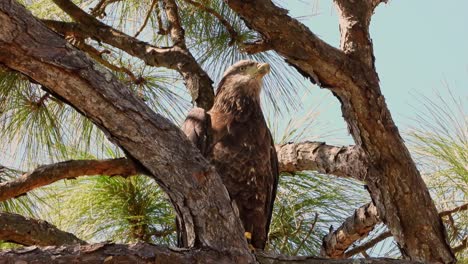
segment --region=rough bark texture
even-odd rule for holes
[[[32,245],[43,246],[53,246],[77,244],[86,244],[86,242],[78,238],[74,235],[60,230],[46,221],[31,219],[17,214],[2,212],[0,212],[0,240],[6,241],[28,246]]]
[[[185,45],[183,41],[183,31],[176,26],[176,22],[172,23],[171,34],[176,45],[172,47],[157,47],[137,39],[113,28],[101,22],[85,12],[68,0],[54,0],[55,3],[78,23],[69,23],[57,21],[46,20],[45,23],[54,30],[64,35],[72,33],[84,37],[89,37],[103,42],[125,51],[131,55],[141,59],[148,65],[153,66],[164,67],[178,71],[183,76],[186,85],[192,97],[194,104],[207,110],[211,108],[214,98],[214,94],[212,85],[213,81],[200,66]],[[168,11],[172,20],[177,16],[177,9],[169,4]]]
[[[380,219],[377,213],[377,209],[371,202],[355,210],[354,214],[346,219],[342,225],[334,231],[329,233],[328,235],[324,237],[320,255],[324,257],[335,258],[345,258],[345,252],[353,243],[362,238],[367,236],[381,220]]]
[[[18,250],[13,250],[0,252],[0,264],[7,263],[80,263],[99,264],[104,263],[108,264],[115,263],[142,263],[146,264],[150,263],[159,264],[221,264],[244,263],[243,260],[233,258],[215,251],[205,250],[179,250],[142,243],[129,245],[111,244],[99,244],[79,246],[80,245],[61,247],[49,247],[45,248],[31,247]],[[261,264],[293,264],[297,263],[306,264],[319,264],[323,263],[338,264],[407,264],[418,263],[406,260],[381,259],[360,259],[338,260],[328,260],[319,258],[305,257],[292,257],[270,256],[259,253],[256,260]]]
[[[358,148],[354,146],[344,147],[331,146],[321,142],[303,142],[301,143],[291,143],[280,145],[276,145],[280,172],[288,172],[292,173],[297,171],[310,170],[326,174],[332,174],[336,176],[353,178],[359,180],[364,180],[367,172],[367,165],[362,158]]]
[[[49,165],[41,166],[29,173],[27,173],[16,179],[6,182],[0,182],[0,202],[26,194],[29,191],[39,187],[47,185],[62,179],[69,179],[79,177],[77,176],[89,175],[128,176],[137,174],[142,172],[133,161],[123,158],[118,159],[102,160],[72,160]]]
[[[448,244],[444,227],[442,223],[427,189],[393,121],[380,90],[378,76],[374,68],[371,41],[368,32],[370,17],[374,9],[381,1],[373,0],[348,1],[336,0],[340,13],[344,14],[340,21],[343,51],[334,48],[322,41],[300,22],[287,15],[287,11],[276,6],[269,0],[246,1],[238,0],[226,0],[229,6],[244,19],[249,26],[263,35],[266,42],[270,43],[272,48],[298,69],[304,75],[314,80],[323,87],[329,88],[338,98],[342,105],[342,113],[357,147],[361,149],[369,165],[365,179],[372,198],[378,209],[379,214],[390,229],[406,255],[415,260],[448,263],[453,263],[455,258]],[[358,21],[360,25],[355,25],[354,21]],[[365,17],[359,18],[364,13]]]
[[[189,233],[190,245],[210,248],[246,257],[245,262],[252,261],[243,234],[242,227],[231,206],[227,191],[216,172],[176,126],[163,117],[153,112],[126,87],[109,72],[89,59],[85,54],[71,46],[66,41],[37,20],[23,7],[13,1],[1,0],[0,5],[0,61],[8,67],[23,73],[46,87],[58,97],[71,105],[90,119],[106,133],[109,139],[117,144],[145,167],[168,194],[178,215],[182,218]]]

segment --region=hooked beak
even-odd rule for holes
[[[261,78],[270,72],[270,65],[267,63],[259,63],[257,66],[256,76],[259,78]]]

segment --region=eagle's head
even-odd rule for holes
[[[259,97],[262,85],[262,81],[263,77],[270,71],[270,66],[266,63],[261,63],[249,60],[241,60],[230,67],[226,70],[221,81],[220,82],[216,94],[217,96],[222,93],[237,94]]]

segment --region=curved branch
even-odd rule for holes
[[[53,225],[45,221],[29,218],[13,213],[0,212],[0,240],[11,242],[27,246],[33,245],[42,246],[55,246],[77,244],[86,244],[86,242],[78,238],[74,235],[60,230]]]
[[[138,168],[134,162],[124,158],[119,159],[99,160],[72,160],[49,165],[41,166],[29,173],[27,173],[16,179],[6,182],[0,182],[0,202],[23,195],[29,191],[39,187],[47,185],[62,179],[70,179],[86,175],[101,175],[116,176],[116,175],[125,177],[141,173],[143,173],[143,168]]]
[[[193,101],[196,106],[209,110],[214,102],[213,82],[205,71],[201,67],[190,52],[183,46],[177,46],[165,48],[156,47],[126,34],[111,27],[101,22],[92,16],[83,11],[69,0],[54,0],[55,3],[78,23],[72,23],[50,20],[41,20],[48,26],[59,33],[64,34],[72,32],[83,37],[90,37],[108,44],[124,51],[131,55],[141,59],[148,65],[152,66],[163,67],[177,71],[183,76],[186,86],[190,92]],[[180,41],[176,38],[174,42]]]
[[[355,146],[343,147],[330,146],[322,142],[305,142],[301,143],[290,143],[276,146],[278,155],[279,167],[280,172],[291,172],[307,170],[313,170],[325,174],[332,174],[337,176],[353,178],[361,181],[365,179],[367,171],[366,172],[367,165],[360,152],[359,148]]]

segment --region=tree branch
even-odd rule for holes
[[[387,231],[382,233],[376,237],[370,240],[363,244],[353,248],[350,250],[345,252],[344,257],[345,258],[349,258],[359,253],[365,252],[367,250],[373,247],[380,242],[386,239],[387,238],[392,237],[391,231]]]
[[[360,180],[364,180],[367,172],[366,169],[367,165],[365,161],[362,157],[359,150],[356,146],[342,147],[331,146],[321,142],[305,142],[301,143],[291,143],[280,145],[276,145],[277,155],[278,153],[279,168],[280,172],[291,172],[307,170],[312,170],[320,172],[318,173],[331,174],[342,177],[347,177]]]
[[[144,172],[144,168],[138,168],[134,162],[124,158],[119,159],[99,160],[72,160],[49,165],[41,166],[29,173],[27,173],[16,179],[6,182],[0,182],[0,202],[3,201],[26,194],[27,192],[39,187],[47,185],[62,179],[70,179],[86,175],[95,175],[122,176],[124,177],[133,175]]]
[[[234,257],[227,254],[221,254],[215,251],[197,249],[187,250],[180,250],[143,243],[132,244],[128,245],[116,244],[107,244],[102,243],[90,245],[40,248],[36,247],[31,247],[22,249],[5,251],[0,251],[0,263],[15,263],[23,261],[29,263],[119,263],[174,263],[178,264],[193,263],[243,263]],[[420,263],[415,261],[380,258],[360,259],[336,260],[325,259],[310,257],[295,257],[271,256],[261,253],[257,253],[257,261],[261,264],[293,264],[297,263],[306,264],[400,264],[413,264]]]
[[[439,213],[439,216],[442,217],[452,215],[452,214],[467,210],[468,210],[468,203],[466,203],[462,205],[449,210],[443,211]]]
[[[169,32],[172,40],[175,46],[179,46],[184,49],[186,50],[187,49],[185,41],[185,33],[180,22],[180,19],[177,5],[174,0],[163,0],[165,12],[166,12],[167,19],[169,22]]]
[[[340,47],[345,53],[357,60],[360,60],[368,66],[374,68],[374,60],[372,42],[369,32],[369,27],[372,14],[377,5],[382,2],[387,2],[387,0],[363,0],[352,2],[345,0],[334,0],[336,6],[339,13],[340,23],[339,21],[341,40]]]
[[[153,11],[153,10],[158,3],[159,0],[152,0],[151,6],[150,7],[145,17],[144,21],[139,29],[135,34],[134,36],[135,38],[143,31],[147,24],[151,16],[151,14]]]
[[[356,241],[365,237],[374,229],[375,225],[381,222],[377,212],[377,208],[371,203],[369,203],[355,210],[354,214],[346,219],[340,227],[323,238],[323,241],[320,255],[324,257],[340,259],[341,258],[345,258],[345,251]]]
[[[130,36],[103,23],[85,12],[68,0],[53,0],[57,5],[74,19],[77,23],[70,23],[51,20],[43,20],[44,23],[55,31],[64,34],[72,32],[83,37],[90,37],[108,44],[120,49],[135,57],[142,59],[147,65],[166,68],[176,70],[183,76],[186,86],[190,92],[194,104],[207,110],[211,108],[214,99],[213,82],[206,73],[200,66],[192,55],[186,48],[178,46],[163,48],[154,46]]]
[[[86,242],[78,238],[74,235],[60,230],[53,225],[45,221],[29,218],[13,213],[0,212],[0,240],[11,242],[27,246],[33,245],[42,246],[55,246],[75,244],[86,244]]]

